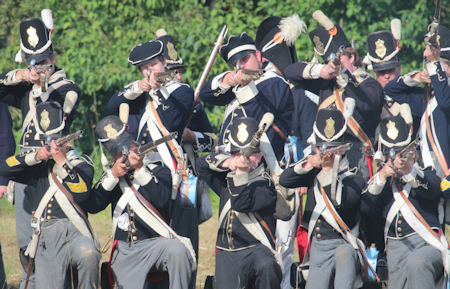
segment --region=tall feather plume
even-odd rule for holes
[[[331,20],[320,10],[316,10],[312,15],[315,20],[320,24],[327,30],[329,30],[333,28],[335,26]]]
[[[396,40],[398,41],[401,40],[401,20],[399,19],[395,19],[391,20],[391,32]]]
[[[162,36],[167,35],[167,33],[165,29],[161,28],[162,29],[158,29],[156,32],[157,39],[158,38]]]
[[[411,110],[409,104],[405,103],[403,104],[401,104],[399,109],[399,113],[403,118],[408,125],[412,125],[413,122]]]
[[[301,20],[299,16],[297,14],[293,14],[292,16],[284,18],[280,21],[280,23],[279,27],[282,34],[284,40],[288,46],[293,46],[295,42],[295,40],[299,37],[301,33],[306,33],[307,26],[305,22]]]
[[[355,106],[355,101],[353,98],[349,97],[347,97],[344,102],[344,106],[343,113],[344,119],[347,121],[352,117]]]
[[[50,9],[43,9],[41,12],[41,17],[43,21],[47,28],[47,29],[52,30],[54,29],[54,26],[52,12]]]

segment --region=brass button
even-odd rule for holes
[[[403,217],[402,213],[399,213],[399,217]]]
[[[236,247],[233,245],[231,245],[230,248],[233,249]]]
[[[50,203],[49,202],[48,207],[52,207],[52,204]]]
[[[321,234],[317,234],[316,236],[317,238],[321,238]]]
[[[146,131],[149,131],[149,128],[147,126]]]
[[[224,142],[224,143],[228,143],[229,141],[227,138]]]
[[[237,109],[241,109],[242,107],[240,104],[237,108]]]
[[[130,175],[130,179],[133,180],[134,178],[134,176],[132,175]]]
[[[47,209],[47,213],[50,214],[51,212],[50,208],[48,211]]]
[[[230,219],[233,220],[234,218],[233,214],[231,217],[230,215]]]
[[[28,133],[32,133],[33,132],[30,128],[30,130],[28,130]]]
[[[231,227],[233,226],[231,222],[229,225],[229,228],[233,228]]]
[[[134,234],[136,231],[136,229],[132,229],[131,232],[132,233]]]
[[[132,217],[134,217],[134,212],[131,212],[130,215]]]
[[[137,236],[133,236],[133,240],[136,241],[137,240]]]
[[[142,139],[141,144],[145,144],[145,140],[143,140]]]
[[[230,230],[229,228],[228,233],[231,234],[232,232],[231,228]]]
[[[398,224],[402,224],[402,220],[398,220]]]
[[[25,142],[24,145],[27,146],[30,144],[27,142]]]
[[[52,218],[49,216],[47,216],[47,219],[50,220]]]
[[[317,223],[321,223],[321,220],[319,219],[318,218]]]
[[[162,98],[159,98],[159,101],[162,102]]]
[[[401,237],[402,237],[402,233],[398,233],[398,236]]]
[[[30,137],[29,134],[25,134],[27,135],[24,137],[29,138]]]
[[[51,198],[50,200],[51,202],[54,201],[54,198]]]
[[[226,133],[230,133],[230,130],[228,129],[224,132]]]
[[[34,125],[33,121],[30,125],[32,128]]]
[[[67,169],[67,172],[70,173],[72,171],[69,169]]]
[[[237,117],[237,113],[233,113],[233,117]]]
[[[400,228],[399,226],[397,229],[398,232],[401,232],[402,230],[401,226]]]
[[[154,92],[154,95],[157,95],[157,92]]]
[[[320,227],[316,227],[316,231],[320,231]]]
[[[234,239],[233,237],[230,238],[232,242]]]
[[[130,221],[130,225],[134,225],[134,221]]]
[[[147,137],[147,133],[145,133],[144,132],[143,137]]]

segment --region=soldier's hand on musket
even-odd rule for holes
[[[412,158],[410,161],[400,158],[400,156],[397,156],[394,161],[393,164],[397,167],[398,171],[396,172],[400,175],[408,174],[410,173],[415,162],[415,158]]]
[[[40,79],[39,74],[36,73],[36,69],[34,68],[31,69],[31,72],[30,70],[26,68],[27,69],[22,69],[17,71],[16,74],[16,80],[19,80],[36,84],[40,86]]]
[[[320,156],[320,152],[318,148],[316,148],[316,154],[308,157],[306,162],[303,165],[304,168],[308,170],[312,168],[321,168],[321,164],[322,160]]]
[[[322,171],[324,171],[324,173],[327,173],[332,170],[334,163],[334,159],[335,155],[330,155],[329,153],[325,153],[321,158],[321,163]]]
[[[123,158],[122,156],[118,158],[117,158],[112,168],[111,167],[111,172],[116,179],[125,175],[129,170],[128,168],[127,170],[127,165],[123,162]]]
[[[422,83],[431,83],[431,80],[428,73],[427,69],[423,69],[422,71],[418,72],[411,76],[411,78],[415,81]]]
[[[235,79],[239,85],[243,86],[243,87],[247,85],[251,82],[251,79],[248,79],[244,80],[242,76],[242,70],[238,70],[235,75]]]
[[[441,49],[440,48],[439,43],[436,43],[437,47],[435,47],[431,45],[427,45],[425,50],[422,56],[430,62],[435,62],[439,60],[440,58]]]
[[[183,143],[187,143],[195,145],[197,144],[196,135],[188,128],[184,128],[183,134],[182,137],[182,141]]]
[[[388,160],[380,171],[379,173],[379,177],[381,182],[385,182],[387,178],[388,178],[395,175],[396,173],[393,169],[393,164],[391,160]]]
[[[38,160],[45,161],[49,159],[51,154],[50,153],[50,149],[46,146],[42,146],[44,147],[39,148],[36,154],[36,159]]]
[[[141,91],[146,92],[150,91],[151,89],[151,87],[149,79],[146,77],[143,78],[143,79],[138,82],[138,86]]]
[[[237,71],[232,71],[224,75],[221,81],[225,86],[229,86],[234,87],[234,86],[238,85],[238,83],[235,78],[236,72]]]
[[[236,174],[244,173],[244,172],[248,171],[251,167],[251,163],[249,159],[249,158],[239,155],[234,158],[236,167]]]
[[[336,77],[339,73],[341,69],[340,68],[340,64],[339,66],[335,66],[333,63],[333,61],[329,61],[328,64],[324,65],[321,70],[320,73],[320,78],[325,79],[332,79]]]
[[[144,155],[140,156],[139,156],[133,151],[131,151],[128,157],[128,160],[130,164],[130,168],[133,169],[137,170],[135,171],[137,172],[143,167],[143,163]]]
[[[66,155],[67,149],[64,147],[60,147],[57,145],[55,140],[52,140],[51,143],[51,153],[52,157],[56,163],[60,166],[62,166],[64,163],[66,159]]]

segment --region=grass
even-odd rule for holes
[[[20,288],[21,267],[18,255],[19,249],[17,245],[14,208],[4,197],[0,200],[0,217],[2,221],[0,224],[0,239],[3,256],[3,260],[9,288],[16,289]],[[207,275],[214,275],[215,259],[215,245],[217,230],[217,224],[219,201],[219,197],[210,190],[209,194],[211,201],[214,215],[211,219],[199,226],[200,237],[199,250],[199,258],[197,280],[197,288],[202,288]],[[105,243],[111,234],[112,219],[110,206],[107,209],[97,214],[88,216],[94,230],[97,234],[101,245]],[[108,250],[102,257],[100,264],[109,260],[110,250]]]

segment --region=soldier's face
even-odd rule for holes
[[[261,64],[260,60],[261,60],[259,51],[255,51],[257,52],[252,52],[247,54],[247,55],[240,59],[240,68],[243,69],[259,69],[261,68]]]
[[[163,72],[165,72],[165,68],[166,64],[165,59],[162,63],[159,58],[154,58],[149,62],[141,66],[140,69],[144,77],[149,78],[151,88],[157,88],[161,86],[159,82],[158,82],[156,78],[156,74]],[[151,73],[149,77],[148,73],[150,69]]]
[[[383,88],[384,88],[386,84],[401,74],[401,66],[397,66],[397,67],[387,70],[385,70],[374,72],[375,75],[377,80]]]

